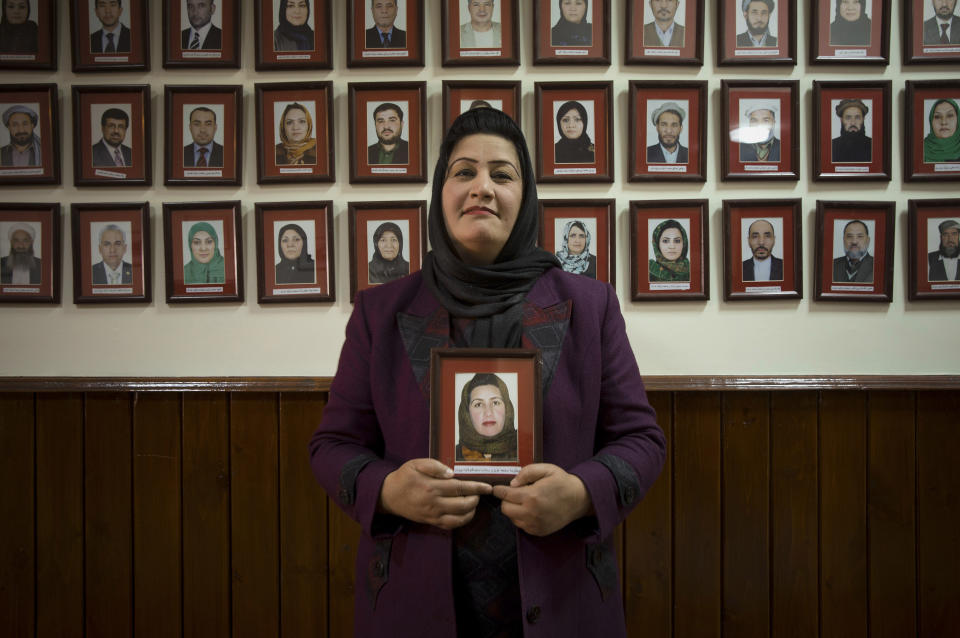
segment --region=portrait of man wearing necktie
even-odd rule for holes
[[[92,284],[97,285],[119,285],[132,283],[132,264],[123,260],[127,250],[126,236],[129,229],[129,222],[110,222],[102,226],[99,231],[97,247],[101,260],[92,265]],[[126,230],[121,226],[127,226]]]
[[[212,19],[216,12],[217,7],[214,0],[186,0],[185,10],[190,26],[181,31],[181,46],[183,50],[220,50],[222,46],[222,30],[212,23]]]
[[[123,143],[126,138],[130,119],[128,113],[118,107],[113,107],[105,109],[100,118],[102,137],[92,148],[92,163],[94,167],[132,167],[132,148]]]
[[[377,48],[406,48],[406,32],[398,27],[396,23],[398,12],[398,0],[370,0],[371,15],[374,25],[365,31],[366,49]]]
[[[129,53],[131,49],[131,32],[129,28],[120,22],[123,11],[122,0],[93,0],[95,14],[99,20],[102,27],[90,35],[90,49],[92,53]]]
[[[214,140],[217,130],[217,114],[212,108],[205,106],[196,106],[190,110],[187,120],[187,124],[192,140],[183,150],[183,166],[200,168],[209,167],[223,168],[224,163],[223,146]],[[190,108],[189,104],[186,108]]]
[[[960,18],[955,13],[957,0],[931,0],[934,16],[923,23],[923,44],[928,45],[941,45],[960,44]]]

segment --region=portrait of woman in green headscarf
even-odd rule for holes
[[[655,258],[649,260],[649,282],[690,281],[690,262],[688,258],[688,252],[689,246],[686,232],[683,227],[678,221],[671,219],[662,222],[655,227],[652,237],[653,254]]]
[[[218,233],[209,222],[196,222],[189,229],[187,240],[191,256],[190,261],[184,265],[184,284],[225,283],[225,261],[219,249]]]
[[[958,124],[960,109],[956,101],[948,98],[943,98],[935,101],[928,115],[930,131],[923,141],[923,154],[924,162],[932,163],[960,161],[960,128]]]

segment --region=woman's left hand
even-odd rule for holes
[[[502,500],[501,511],[518,527],[535,536],[545,536],[562,528],[572,521],[593,513],[592,501],[582,481],[577,477],[552,464],[542,463],[524,466],[508,485],[494,485],[494,495]]]

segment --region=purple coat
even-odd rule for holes
[[[579,476],[590,494],[597,517],[583,518],[546,537],[535,537],[517,529],[519,573],[526,636],[626,636],[614,551],[609,541],[614,528],[641,499],[660,472],[664,459],[665,440],[646,397],[614,289],[608,284],[552,268],[541,277],[527,295],[524,311],[523,347],[541,349],[545,392],[543,407],[543,459]],[[355,600],[355,635],[455,637],[451,532],[375,513],[384,476],[412,458],[428,456],[429,410],[428,393],[429,348],[450,346],[449,317],[418,274],[358,293],[346,333],[346,340],[321,423],[310,443],[313,472],[323,487],[346,513],[360,523],[364,532],[358,549]]]

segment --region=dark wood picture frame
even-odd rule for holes
[[[656,16],[652,12],[649,0],[625,0],[626,8],[625,33],[625,65],[676,65],[703,66],[704,0],[678,0],[676,10],[666,31],[670,33],[670,38],[665,45],[658,32]]]
[[[59,99],[57,84],[0,84],[0,122],[3,126],[0,130],[0,186],[41,185],[59,185],[61,181],[61,160]],[[13,155],[16,150],[12,142],[10,120],[15,117],[14,126],[20,130],[29,125],[31,134],[22,148],[30,149],[30,155],[35,162],[36,152],[40,154],[40,162],[26,166],[15,166]],[[27,109],[16,113],[18,106]]]
[[[810,18],[811,36],[809,46],[809,64],[848,64],[885,65],[889,64],[890,0],[857,0],[861,12],[854,20],[850,20],[842,12],[841,0],[812,0],[812,12]]]
[[[165,118],[164,159],[165,170],[164,185],[242,185],[242,142],[243,138],[242,85],[164,85]],[[196,109],[200,109],[199,115],[214,113],[214,118],[205,117],[198,120],[197,130],[202,137],[199,141],[194,138],[188,120]],[[205,167],[195,166],[198,162],[195,141],[210,146],[209,158]],[[213,133],[209,133],[211,118],[214,123]],[[201,141],[212,134],[211,142]]]
[[[426,82],[375,83],[348,83],[350,174],[349,183],[427,182],[427,173],[426,119],[427,115]],[[376,130],[376,112],[379,107],[387,104],[399,107],[401,112],[402,127],[391,164],[380,164],[369,160],[381,147]],[[386,117],[395,119],[394,109],[387,109],[379,113],[387,113]]]
[[[723,200],[723,247],[724,301],[761,299],[802,299],[802,227],[801,198],[792,199],[746,200]],[[757,250],[765,248],[772,258],[770,279],[757,281],[753,272],[753,264],[747,265],[756,253],[749,243],[750,225],[764,220],[773,230],[773,246],[769,240],[769,229],[762,225],[757,227],[758,235],[768,237],[758,242]]]
[[[423,0],[401,0],[403,14],[395,0],[382,0],[386,2],[393,2],[397,10],[393,18],[392,29],[396,29],[399,33],[392,36],[391,46],[385,47],[380,44],[374,46],[374,42],[383,42],[381,36],[375,32],[377,28],[374,19],[370,0],[348,0],[346,9],[347,23],[347,68],[393,66],[424,67],[424,55],[425,25]],[[396,37],[403,37],[398,43]]]
[[[321,201],[255,203],[257,286],[259,303],[328,302],[335,301],[335,247],[333,221],[333,202]],[[286,236],[296,242],[298,237],[302,248],[294,261],[284,254]],[[285,266],[284,261],[291,262],[288,267],[278,271],[278,266]],[[282,259],[280,263],[275,263],[279,255]]]
[[[613,183],[614,157],[613,82],[535,82],[536,146],[536,173],[538,182],[594,182]],[[563,140],[559,122],[565,114],[557,113],[562,108],[566,113],[578,111],[577,118],[581,120],[582,136],[588,136],[593,143],[585,149],[556,148],[557,144],[555,137],[560,136]],[[570,102],[579,103],[580,109],[573,107],[563,109]],[[545,118],[545,107],[551,115]],[[588,162],[591,153],[594,160]],[[586,111],[585,123],[582,113]]]
[[[957,144],[960,140],[960,79],[925,81],[905,80],[905,105],[904,132],[905,138],[904,181],[910,182],[933,181],[960,181],[960,152]],[[953,121],[952,134],[946,139],[934,134],[932,123],[938,109],[947,115],[944,130],[950,131],[949,120]]]
[[[333,82],[319,82],[271,83],[255,83],[257,158],[257,184],[276,183],[335,182],[333,95]],[[289,109],[291,115],[306,114],[307,139],[299,144],[287,137],[283,120]],[[315,143],[309,147],[310,139]]]
[[[895,247],[895,201],[823,201],[817,200],[814,246],[814,289],[816,301],[867,301],[888,303],[892,301]],[[848,236],[851,250],[855,247],[867,251],[850,276],[848,266],[851,262],[846,255]],[[867,238],[862,236],[865,227]]]
[[[244,282],[241,201],[218,201],[214,202],[163,203],[163,220],[166,298],[166,303],[217,302],[242,302],[244,298]],[[187,238],[197,223],[205,223],[212,227],[217,235],[213,249],[208,246],[197,248],[212,256],[196,260],[197,267],[190,267],[189,275],[186,270],[195,259]],[[222,256],[223,268],[222,278],[218,272],[217,252]],[[209,265],[205,276],[202,271],[204,263],[212,263],[214,272]],[[193,281],[194,277],[201,276],[213,281]],[[199,228],[196,234],[203,232],[210,236],[209,230]],[[186,259],[189,250],[190,258]]]
[[[707,81],[644,81],[630,80],[628,89],[629,115],[628,182],[657,181],[675,181],[706,182],[708,128],[707,109]],[[664,135],[677,135],[676,160],[671,162],[660,141],[659,125],[665,126]],[[673,128],[680,123],[680,133],[676,134]]]
[[[22,38],[13,42],[0,41],[0,70],[56,70],[58,65],[57,11],[58,0],[27,0],[29,10],[23,24],[33,23],[36,27],[34,39],[29,33],[35,31],[28,27]]]
[[[119,0],[69,0],[72,61],[73,72],[95,72],[112,70],[133,71],[150,71],[150,45],[149,8],[146,3],[128,1],[126,5],[121,6]],[[104,27],[119,24],[119,33],[114,44],[115,51],[109,51],[110,39]],[[104,3],[102,17],[99,12],[98,2]],[[112,25],[103,20],[113,20]]]
[[[691,199],[670,201],[655,200],[629,201],[631,298],[634,301],[655,301],[686,300],[705,301],[710,299],[708,199]],[[655,239],[670,241],[680,239],[683,245],[679,256],[671,260],[667,260],[661,249],[662,263],[653,247]],[[685,280],[681,270],[663,265],[667,261],[675,262],[684,260],[688,261],[688,272]],[[669,251],[669,243],[664,247]]]
[[[508,483],[524,466],[542,461],[542,408],[541,375],[542,361],[539,351],[524,349],[476,348],[433,348],[431,352],[430,377],[430,456],[453,469],[455,477],[497,484]],[[503,423],[499,431],[510,424],[511,416],[517,433],[517,456],[495,459],[460,442],[459,422],[463,394],[475,378],[477,383],[488,381],[468,392],[467,400],[477,388],[492,385],[502,394],[505,387]],[[469,406],[464,406],[464,417],[470,423]]]
[[[304,25],[312,31],[312,39],[291,28],[284,29],[287,25],[298,26],[286,20],[287,24],[280,26],[280,8],[285,5],[286,0],[255,0],[254,16],[255,54],[255,70],[260,71],[285,70],[315,70],[332,69],[332,40],[331,5],[333,0],[312,0],[308,2]],[[300,18],[294,13],[295,20]]]
[[[615,285],[616,275],[616,240],[615,233],[616,199],[540,199],[538,203],[539,225],[538,243],[541,248],[555,254],[561,262],[561,268],[568,272],[573,272]],[[565,240],[568,248],[570,242],[565,233],[575,229],[585,236],[584,245],[576,255],[586,254],[589,258],[584,262],[563,249]],[[579,222],[579,228],[571,225]]]
[[[582,34],[574,33],[569,29],[564,29],[560,22],[562,18],[558,4],[555,0],[533,0],[533,65],[611,65],[610,48],[611,33],[610,24],[610,0],[595,0],[587,5],[587,13],[581,20],[588,20],[591,26],[589,38]]]
[[[207,31],[202,40],[197,37],[197,47],[192,46],[194,37],[200,35],[193,30],[194,25],[190,22],[184,0],[163,0],[163,68],[191,67],[196,68],[240,68],[241,8],[245,3],[241,0],[211,0],[215,7],[215,11],[198,13],[198,20],[206,19],[205,24],[198,27],[200,32]]]
[[[951,242],[955,252],[960,244],[960,227],[948,223],[952,221],[960,226],[960,199],[909,199],[907,224],[908,232],[908,297],[910,301],[960,300],[960,268],[957,269],[956,278],[951,280],[939,254],[945,240]],[[948,231],[949,237],[943,236]]]
[[[350,285],[350,301],[353,302],[358,291],[382,284],[420,270],[427,251],[427,201],[407,201],[348,202]],[[381,240],[384,233],[389,232],[396,236],[398,228],[400,232],[398,254],[394,259],[377,261],[394,261],[399,258],[408,263],[405,269],[401,262],[390,272],[386,272],[386,267],[380,268],[384,272],[370,273],[370,263],[379,258],[379,249],[372,248],[379,230]],[[380,228],[387,223],[393,224],[396,228]]]
[[[721,180],[785,180],[798,181],[800,176],[799,152],[800,138],[799,81],[793,80],[721,80]],[[761,147],[753,138],[763,135],[770,136],[770,130],[773,136],[765,159],[761,159]],[[754,113],[761,122],[750,126]],[[771,123],[768,114],[772,109],[774,118]],[[772,130],[766,125],[772,123]]]
[[[814,125],[813,130],[812,176],[814,181],[888,181],[892,179],[891,161],[892,133],[892,81],[866,82],[823,81],[814,80],[812,96]],[[846,136],[848,126],[857,126],[857,119],[865,139],[858,135]],[[848,124],[844,118],[854,118]]]
[[[0,303],[26,303],[59,304],[61,297],[62,251],[60,208],[60,203],[0,203]],[[12,283],[13,272],[7,273],[7,262],[18,227],[31,239],[33,265],[29,270],[29,283]],[[39,233],[39,251],[37,247],[37,237]],[[11,281],[5,281],[9,276]]]
[[[131,203],[71,204],[71,218],[73,265],[73,296],[75,304],[126,303],[148,303],[152,301],[152,269],[150,229],[150,211],[148,202]],[[122,247],[123,253],[119,254],[120,281],[111,284],[108,269],[117,270],[106,262],[109,258],[117,257],[118,247]]]
[[[470,14],[464,15],[464,9],[470,10],[463,0],[441,0],[441,36],[442,66],[519,66],[521,43],[519,36],[519,15],[518,6],[524,0],[496,0],[492,3],[494,12],[491,18],[494,39],[491,46],[483,46],[487,43],[477,42],[473,34],[477,32],[467,26],[471,25]],[[495,39],[499,34],[499,45]]]
[[[948,43],[942,44],[939,40],[938,24],[931,2],[927,0],[904,0],[902,5],[903,35],[903,65],[928,64],[957,64],[960,60],[960,25],[956,5],[954,8]]]
[[[74,85],[72,89],[73,113],[74,183],[78,186],[118,186],[133,185],[148,186],[152,184],[152,137],[150,85],[86,85],[82,86]],[[108,144],[107,136],[122,135]],[[126,127],[120,128],[125,116]]]
[[[440,140],[458,115],[469,109],[470,105],[477,101],[483,101],[492,107],[501,110],[521,126],[521,81],[484,81],[462,80],[442,80],[443,129],[440,133]]]
[[[742,8],[742,0],[719,0],[717,9],[718,23],[717,40],[718,44],[717,65],[722,66],[749,65],[778,65],[795,66],[797,61],[796,50],[797,19],[796,0],[752,0],[755,2],[774,6],[773,12],[768,11],[767,31],[763,46],[750,43],[757,41],[749,36],[747,23]],[[775,28],[771,29],[771,23]]]

